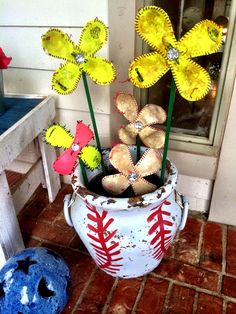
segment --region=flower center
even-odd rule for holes
[[[135,173],[130,173],[128,176],[128,180],[132,181],[136,181],[138,177],[139,176]]]
[[[72,144],[72,147],[71,147],[73,151],[78,151],[80,147],[79,146],[78,144]]]
[[[134,123],[134,127],[139,130],[143,128],[143,123],[141,121],[137,121]]]
[[[82,56],[84,55],[80,53],[76,55],[75,54],[75,59],[78,64],[81,64],[85,62],[86,60],[84,56]]]
[[[170,48],[167,52],[167,58],[171,61],[178,59],[179,55],[179,51],[175,48]]]

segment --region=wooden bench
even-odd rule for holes
[[[52,95],[47,97],[40,97],[38,104],[2,134],[0,136],[0,268],[4,265],[5,261],[16,253],[24,248],[22,237],[17,218],[18,213],[23,207],[40,183],[41,183],[47,188],[48,192],[49,201],[53,202],[60,188],[60,180],[59,176],[52,168],[52,164],[56,157],[56,153],[54,148],[44,143],[42,136],[43,130],[49,126],[53,121],[55,116],[55,101]],[[40,158],[24,177],[24,179],[13,193],[11,194],[5,171],[16,158],[34,139],[38,142],[40,153]],[[1,127],[1,117],[0,119],[0,129]]]

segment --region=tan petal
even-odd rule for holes
[[[126,117],[126,118],[129,122],[133,122],[136,120],[138,112],[138,107],[137,103],[135,99],[131,94],[125,93],[118,93],[115,98],[115,104],[119,112]]]
[[[139,178],[133,182],[130,182],[134,191],[135,195],[140,195],[152,192],[157,188],[157,186],[153,184],[142,178]]]
[[[153,149],[147,149],[139,161],[134,167],[136,172],[138,173],[140,177],[144,177],[155,173],[160,169],[162,160],[159,152]]]
[[[102,184],[104,189],[108,192],[114,195],[118,195],[122,193],[128,188],[130,184],[128,179],[122,174],[114,174],[116,175],[111,175],[105,176],[102,180]]]
[[[138,115],[137,120],[138,121],[140,121],[144,124],[143,125],[160,124],[164,123],[166,119],[166,113],[164,109],[160,106],[152,104],[148,104],[142,109]]]
[[[121,127],[118,131],[118,133],[120,140],[124,143],[129,145],[137,143],[136,142],[136,137],[138,133],[138,131],[134,126],[133,124],[128,124],[127,126],[123,127]]]
[[[110,153],[109,158],[112,165],[120,172],[127,176],[128,176],[128,174],[135,172],[134,167],[129,149],[128,148],[125,144],[117,144],[117,145],[113,147]]]
[[[165,138],[165,132],[159,129],[157,129],[147,126],[148,127],[144,127],[139,133],[139,135],[141,139],[145,146],[156,149],[159,149],[163,147],[164,146]]]

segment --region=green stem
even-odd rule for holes
[[[79,157],[79,161],[81,169],[82,177],[83,175],[84,185],[87,186],[88,184],[88,180],[87,173],[83,162]]]
[[[93,109],[93,107],[92,103],[88,86],[86,75],[86,74],[83,70],[82,75],[83,81],[86,95],[89,109],[92,122],[93,126],[94,133],[97,145],[97,147],[100,153],[102,154],[102,151],[99,137],[97,128],[96,121]],[[102,157],[101,162],[101,164],[104,177],[106,174],[106,170],[104,162]]]
[[[141,155],[141,143],[139,135],[137,133],[136,141],[137,155],[137,163],[140,159]]]
[[[166,166],[167,153],[168,149],[170,132],[172,119],[172,115],[175,99],[175,83],[173,78],[172,78],[170,90],[170,94],[168,106],[167,121],[166,127],[165,140],[163,154],[162,160],[161,177],[161,181],[163,185],[164,183],[164,178]]]

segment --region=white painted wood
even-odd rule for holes
[[[46,144],[43,139],[43,134],[38,135],[39,148],[40,146],[41,155],[43,163],[44,174],[45,176],[45,181],[48,193],[49,201],[52,202],[54,201],[61,187],[59,173],[55,172],[52,166],[53,162],[55,161],[57,156],[56,155],[55,149],[51,146]]]
[[[111,96],[111,108],[114,108],[114,97],[117,91],[122,91],[126,92],[133,93],[133,86],[128,80],[128,70],[130,62],[134,59],[135,29],[134,30],[135,8],[135,1],[131,1],[121,0],[118,1],[114,0],[109,0],[108,11],[109,26],[110,40],[109,52],[110,58],[114,63],[116,67],[117,73],[117,77],[116,81],[112,84],[110,88]],[[117,131],[122,124],[127,123],[125,119],[119,114],[116,112],[111,115],[111,137],[113,143],[119,141],[118,138]]]
[[[24,177],[24,180],[17,185],[17,189],[12,193],[13,202],[16,213],[17,215],[32,195],[36,189],[40,184],[40,183],[44,181],[44,176],[43,172],[42,161],[38,160]]]
[[[77,110],[84,111],[88,111],[88,108],[86,96],[84,89],[82,80],[80,81],[76,90],[72,94],[66,95],[60,95],[51,89],[51,80],[53,73],[52,71],[35,70],[25,69],[14,69],[10,68],[3,73],[4,79],[4,88],[6,94],[35,94],[40,95],[55,94],[56,106],[58,108]],[[88,76],[88,83],[92,101],[94,110],[94,112],[103,113],[108,114],[114,110],[110,108],[110,95],[109,86],[103,86],[95,84]]]
[[[37,143],[34,141],[33,141],[28,145],[27,145],[25,149],[18,155],[17,160],[27,162],[32,164],[36,162],[39,158],[40,156],[40,152]]]
[[[6,170],[12,171],[24,174],[28,172],[32,166],[32,163],[22,161],[18,161],[20,160],[17,160],[17,159],[12,162],[6,167]]]
[[[215,175],[217,162],[217,157],[215,156],[211,156],[201,155],[194,153],[190,153],[179,151],[169,150],[168,153],[168,158],[175,163],[177,167],[179,172],[183,175],[207,179],[209,180],[213,180],[215,179]]]
[[[65,1],[63,0],[26,0],[22,1],[14,0],[10,1],[6,0],[1,0],[1,12],[0,25],[12,25],[19,26],[17,25],[34,26],[83,26],[88,21],[97,17],[107,24],[107,10],[108,0],[92,0],[88,1],[70,0]]]
[[[12,67],[31,68],[35,69],[54,70],[58,68],[61,63],[65,63],[64,60],[55,58],[50,56],[45,53],[42,47],[41,42],[41,36],[47,32],[50,28],[38,27],[0,27],[1,46],[6,54],[12,57],[12,60],[9,66]],[[79,41],[82,29],[80,28],[61,28],[62,31],[68,34],[71,38],[73,42],[78,43]],[[108,59],[108,47],[107,42],[95,55]],[[9,40],[9,38],[14,38],[14,40]]]
[[[236,134],[235,130],[236,118],[236,81],[235,81],[233,94],[231,99],[231,103],[222,146],[219,161],[216,177],[212,198],[211,203],[210,211],[209,220],[232,225],[236,225],[235,205],[236,203],[236,194],[235,190],[236,186],[236,155],[235,151],[236,143]]]
[[[0,136],[0,154],[1,158],[0,163],[0,172],[4,170],[19,154],[33,139],[37,137],[39,133],[43,131],[51,122],[55,115],[55,106],[54,101],[52,96],[51,96],[44,99],[41,103],[28,113],[5,132]]]
[[[68,128],[74,136],[75,130],[75,128],[77,120],[83,120],[83,122],[89,125],[90,125],[91,129],[93,129],[91,120],[90,115],[88,112],[84,112],[69,110],[59,109],[58,108],[57,113],[55,120],[61,123],[66,125],[66,128]],[[102,114],[97,113],[95,116],[96,117],[97,127],[102,147],[109,147],[110,145],[110,115]],[[91,145],[95,145],[95,141],[94,140],[90,142]]]
[[[24,245],[21,234],[13,203],[6,176],[4,170],[0,175],[0,244],[1,250],[0,259],[0,265],[3,265],[5,261],[20,250],[24,249]]]

